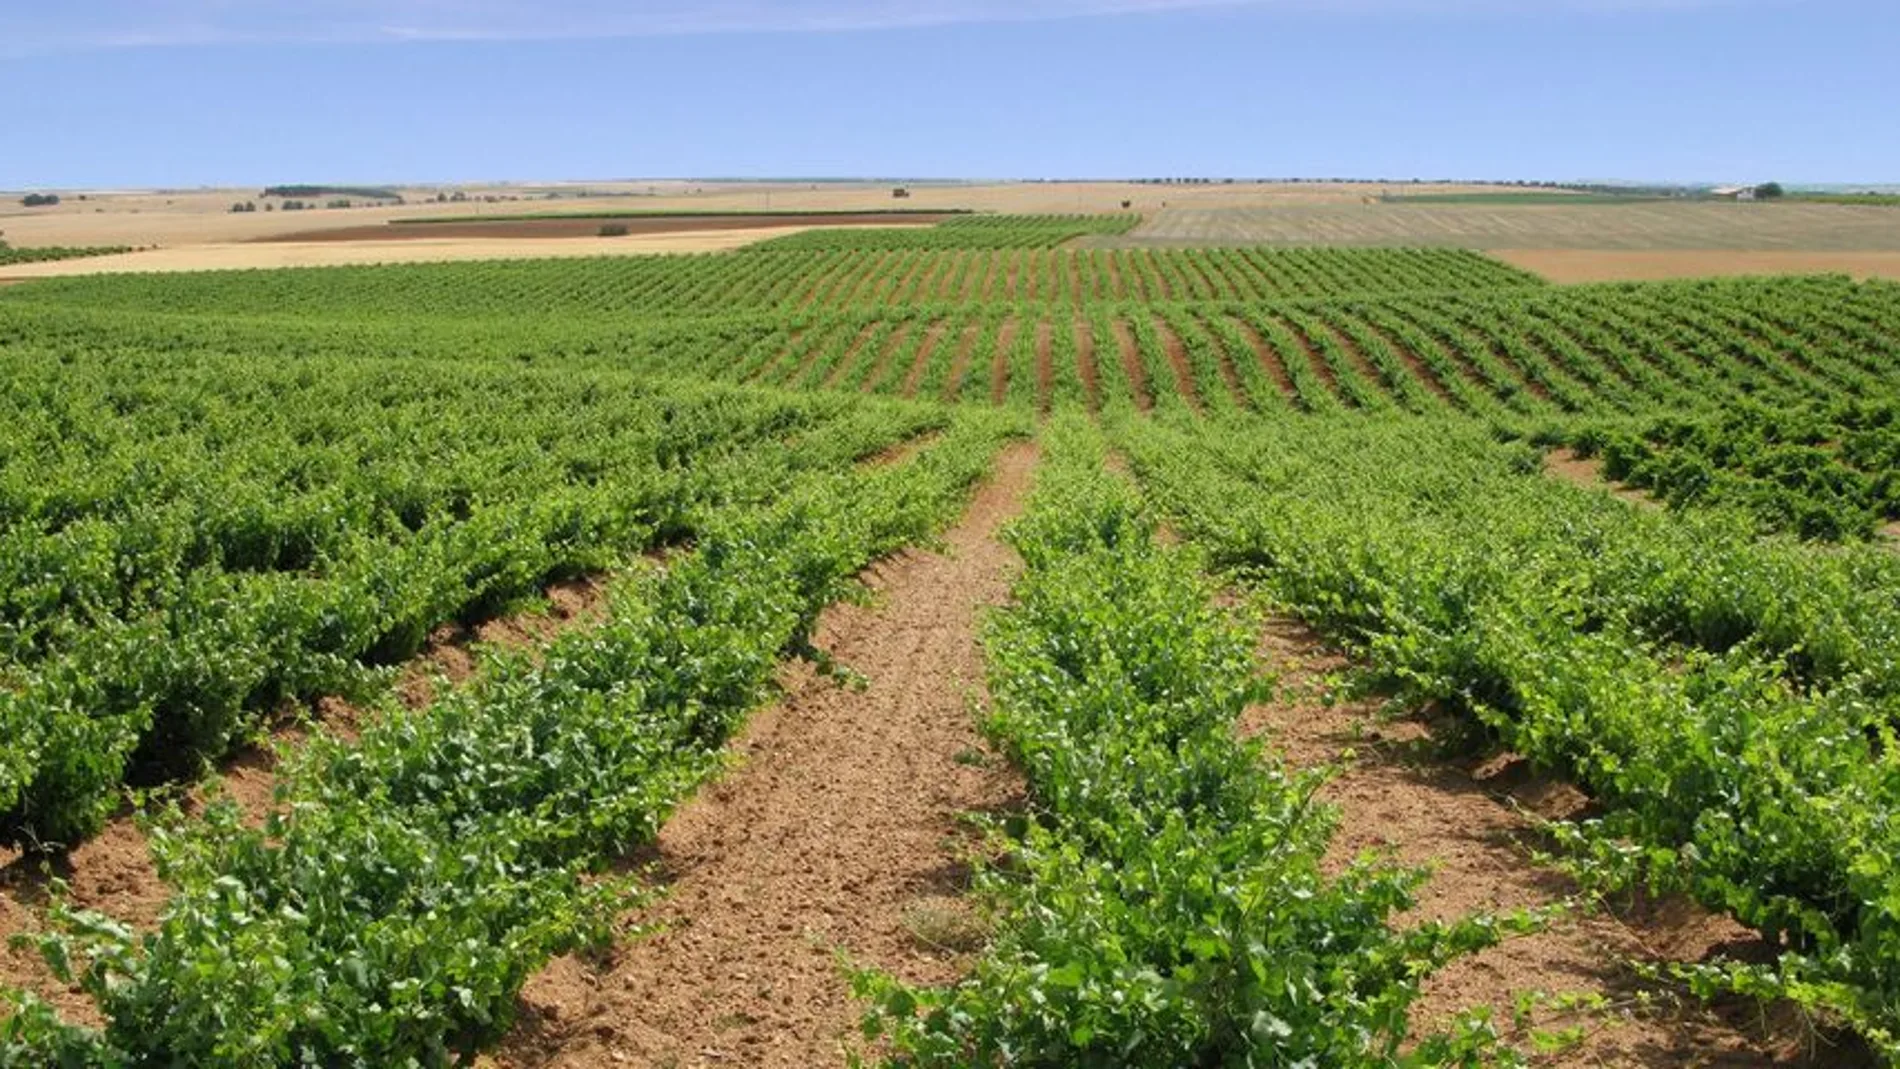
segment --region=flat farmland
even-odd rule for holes
[[[1118,244],[1195,245],[1218,244],[1446,246],[1494,250],[1509,249],[1806,251],[1900,252],[1900,211],[1879,207],[1792,203],[1662,202],[1558,204],[1369,203],[1362,201],[1254,207],[1173,206],[1149,214],[1145,224],[1125,236],[1094,241]]]
[[[0,267],[0,284],[36,279],[119,273],[157,273],[440,262],[463,262],[508,259],[548,259],[700,253],[734,249],[769,238],[783,236],[809,227],[775,227],[651,233],[616,237],[448,237],[401,240],[342,240],[218,242]]]
[[[0,1065],[881,1066],[1291,1065],[1900,1066],[1900,832],[1891,740],[1900,716],[1900,558],[1884,535],[1900,517],[1900,283],[1829,276],[1556,285],[1501,257],[1455,248],[1103,247],[1136,225],[1118,206],[1106,214],[959,215],[931,227],[819,227],[702,255],[521,259],[524,249],[636,249],[645,237],[494,240],[495,261],[31,279],[0,299]],[[120,257],[430,252],[482,237],[406,241],[224,242]],[[1537,215],[1632,209],[1537,204]]]
[[[1544,248],[1490,250],[1493,256],[1561,284],[1619,281],[1642,281],[1719,276],[1843,273],[1859,278],[1900,279],[1900,252],[1874,251],[1639,249],[1614,250]]]

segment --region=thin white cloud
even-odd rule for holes
[[[307,0],[291,4],[236,0],[68,0],[64,3],[20,4],[0,13],[0,55],[81,49],[252,42],[335,42],[563,39],[741,32],[805,32],[889,29],[967,23],[1013,22],[1219,8],[1249,8],[1359,16],[1382,14],[1455,15],[1512,13],[1530,16],[1556,12],[1658,10],[1765,3],[1775,0],[1287,0],[741,0]]]

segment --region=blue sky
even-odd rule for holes
[[[0,188],[699,176],[1108,177],[1174,175],[1527,178],[1900,183],[1900,78],[1889,73],[1900,37],[1900,4],[1879,0],[937,0],[903,4],[870,0],[300,0],[69,0],[5,4],[0,31]]]

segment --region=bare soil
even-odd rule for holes
[[[1146,372],[1139,356],[1138,343],[1129,324],[1124,319],[1116,318],[1113,322],[1113,330],[1124,372],[1132,387],[1138,409],[1145,412],[1153,408],[1153,398],[1147,380]]]
[[[186,245],[95,257],[12,265],[4,268],[10,280],[117,273],[152,273],[493,260],[571,258],[631,255],[687,254],[728,250],[789,232],[784,230],[747,229],[642,235],[617,238],[434,238],[403,241],[254,242]]]
[[[1426,719],[1383,719],[1378,701],[1326,699],[1326,678],[1344,670],[1347,663],[1300,623],[1277,617],[1264,628],[1259,657],[1282,683],[1278,702],[1250,710],[1242,731],[1262,734],[1294,767],[1336,765],[1341,771],[1321,792],[1343,818],[1327,861],[1336,871],[1367,850],[1433,872],[1415,907],[1400,923],[1542,907],[1574,900],[1578,890],[1562,874],[1535,865],[1530,855],[1537,836],[1535,818],[1563,819],[1586,811],[1590,801],[1573,787],[1535,774],[1509,753],[1482,760],[1438,757]],[[1465,1009],[1489,1006],[1505,1037],[1528,1048],[1529,1036],[1513,1032],[1511,1009],[1518,993],[1583,994],[1607,998],[1610,1009],[1569,1016],[1549,1012],[1533,1023],[1540,1028],[1584,1027],[1581,1043],[1535,1060],[1539,1066],[1838,1066],[1866,1064],[1865,1052],[1851,1045],[1831,1046],[1787,1012],[1765,1012],[1753,1004],[1708,1006],[1660,992],[1647,1008],[1636,997],[1644,988],[1625,961],[1696,960],[1749,945],[1753,935],[1730,919],[1705,913],[1686,901],[1670,900],[1612,913],[1581,907],[1542,931],[1457,961],[1428,979],[1412,1017],[1416,1035],[1447,1026]]]
[[[1003,602],[1017,562],[995,534],[1019,508],[1036,458],[1030,446],[1007,449],[994,477],[947,539],[948,553],[908,552],[872,570],[875,607],[837,605],[822,616],[817,641],[832,657],[869,680],[862,690],[841,687],[804,669],[786,672],[784,700],[757,714],[731,746],[738,766],[687,804],[664,826],[652,851],[668,896],[635,919],[659,932],[619,946],[604,960],[559,959],[524,990],[521,1023],[493,1060],[506,1067],[601,1065],[803,1067],[839,1064],[858,1015],[838,958],[882,968],[914,982],[948,982],[967,965],[964,953],[941,944],[941,931],[968,923],[960,898],[967,874],[957,858],[967,842],[959,814],[1003,810],[1019,803],[1020,785],[997,758],[984,753],[972,711],[984,691],[978,624],[983,608]]]
[[[917,227],[934,225],[955,216],[948,214],[917,214],[895,215],[868,213],[860,215],[769,215],[728,214],[526,219],[428,223],[400,223],[306,230],[254,239],[265,242],[345,242],[474,239],[559,238],[598,237],[603,226],[626,227],[628,236],[734,230],[765,230],[846,227]]]
[[[974,348],[982,333],[980,325],[972,324],[965,328],[963,336],[952,356],[952,361],[943,385],[942,400],[953,401],[970,385],[964,381],[968,376]]]
[[[1773,250],[1630,249],[1608,250],[1554,248],[1550,249],[1499,249],[1491,255],[1560,284],[1718,276],[1841,273],[1861,278],[1900,279],[1900,251],[1839,250],[1819,251],[1803,249]]]
[[[1176,382],[1176,389],[1194,410],[1201,411],[1204,407],[1204,400],[1198,395],[1192,370],[1184,344],[1167,323],[1157,319],[1154,324],[1167,360],[1173,371]]]
[[[919,383],[929,367],[930,362],[948,329],[948,324],[940,319],[930,325],[918,349],[913,365],[908,371],[902,383],[900,392],[903,397],[913,397]]]
[[[863,392],[875,392],[893,370],[892,365],[895,356],[904,346],[917,326],[915,322],[905,322],[898,327],[887,340],[877,355],[875,365],[870,372],[862,381],[861,388]]]
[[[1639,507],[1660,508],[1662,504],[1639,490],[1622,486],[1610,480],[1604,475],[1601,461],[1595,458],[1584,458],[1571,449],[1566,448],[1550,452],[1545,459],[1545,471],[1552,476],[1590,490],[1606,492]]]
[[[991,382],[990,399],[993,404],[1001,405],[1006,400],[1011,374],[1019,372],[1011,367],[1016,335],[1022,325],[1017,318],[1011,317],[1004,322],[998,332],[995,352],[992,356],[990,378]]]

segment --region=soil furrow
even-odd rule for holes
[[[948,321],[938,320],[930,325],[918,349],[913,365],[908,371],[899,392],[906,398],[914,397],[920,380],[925,374],[938,345],[948,329]]]
[[[1086,319],[1076,319],[1072,325],[1075,335],[1078,372],[1084,387],[1088,409],[1092,412],[1099,411],[1101,407],[1097,366],[1095,360],[1095,347],[1092,329]]]
[[[1146,372],[1139,355],[1138,342],[1131,327],[1125,319],[1117,318],[1113,320],[1113,328],[1125,374],[1134,392],[1137,408],[1145,413],[1153,408],[1153,400],[1147,381]]]
[[[1177,389],[1180,395],[1195,412],[1203,411],[1204,403],[1197,390],[1193,370],[1183,341],[1165,321],[1155,318],[1154,328],[1159,339],[1166,359],[1174,374]]]
[[[1282,357],[1252,325],[1236,317],[1233,322],[1251,346],[1260,365],[1280,390],[1285,400],[1295,406],[1299,405],[1298,391],[1282,361]]]
[[[1021,326],[1018,318],[1012,317],[1003,323],[998,333],[995,350],[992,356],[990,374],[990,399],[993,404],[1000,405],[1006,401],[1011,374],[1021,372],[1011,367],[1017,333]]]
[[[984,755],[970,701],[984,686],[978,626],[984,607],[1003,602],[1017,562],[996,533],[1019,510],[1035,461],[1031,446],[1007,449],[992,482],[979,491],[966,518],[947,535],[948,553],[908,552],[872,570],[876,606],[836,605],[821,617],[816,643],[869,682],[861,689],[840,686],[801,667],[786,671],[784,700],[756,714],[731,746],[737,767],[683,806],[661,831],[652,853],[669,894],[636,920],[658,930],[615,949],[606,959],[562,958],[528,983],[520,1026],[495,1058],[507,1067],[604,1065],[798,1067],[839,1065],[859,1014],[838,958],[879,967],[916,982],[948,982],[966,966],[965,954],[943,947],[973,945],[971,919],[963,912],[962,813],[1003,810],[1019,804],[1021,788],[999,759]]]

